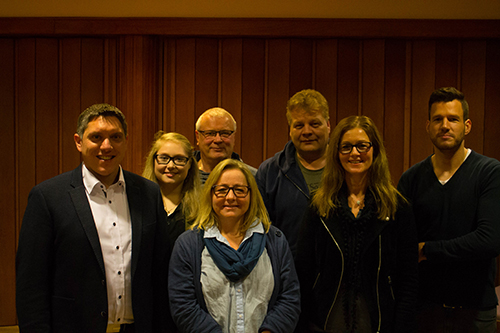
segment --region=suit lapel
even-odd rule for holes
[[[132,177],[129,176],[128,172],[124,171],[124,175],[126,186],[127,197],[129,208],[132,226],[132,269],[131,274],[133,278],[136,269],[139,256],[139,251],[141,247],[142,233],[142,209],[143,207],[141,189],[135,183]]]
[[[71,186],[72,187],[69,191],[72,201],[80,221],[83,227],[93,249],[94,253],[104,275],[105,273],[103,257],[98,234],[93,217],[88,199],[86,195],[82,177],[82,164],[78,168],[73,171]]]

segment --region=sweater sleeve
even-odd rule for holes
[[[298,279],[296,273],[292,255],[285,237],[283,233],[275,228],[269,231],[275,233],[275,238],[273,254],[275,260],[280,262],[273,264],[273,269],[279,269],[278,274],[274,274],[276,280],[276,276],[281,280],[275,283],[275,288],[278,287],[279,289],[276,301],[270,307],[262,325],[258,332],[268,330],[274,333],[286,333],[293,332],[298,320],[300,312],[300,292]]]
[[[482,167],[482,171],[474,176],[479,178],[477,181],[476,189],[472,187],[463,191],[468,191],[471,196],[471,200],[477,200],[477,204],[475,212],[475,228],[468,233],[462,236],[446,240],[438,240],[425,242],[424,251],[428,260],[450,261],[459,260],[474,260],[488,258],[494,258],[500,254],[500,219],[499,215],[500,181],[500,163],[497,161],[493,161]]]
[[[196,237],[199,235],[194,231],[189,231],[180,236],[175,244],[170,261],[169,276],[168,283],[170,307],[172,316],[180,332],[222,332],[221,328],[218,324],[202,306],[197,298],[195,284],[199,283],[199,276],[194,272],[198,271],[196,267],[197,263],[196,256],[199,255],[196,244]]]

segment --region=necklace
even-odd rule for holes
[[[167,215],[171,215],[174,212],[178,205],[173,206],[171,209],[166,208],[168,207],[166,206],[165,205],[165,210],[167,213]]]

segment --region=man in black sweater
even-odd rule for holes
[[[495,292],[496,257],[500,252],[500,162],[465,148],[464,139],[471,129],[468,106],[463,94],[454,88],[442,88],[433,92],[429,101],[429,117],[426,128],[434,147],[434,154],[413,166],[402,175],[398,188],[412,203],[418,232],[419,250],[419,281],[420,285],[418,315],[418,332],[496,332],[496,312],[497,298]]]

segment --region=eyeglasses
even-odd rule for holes
[[[217,198],[225,198],[231,189],[237,198],[243,198],[247,196],[250,191],[250,187],[249,186],[237,185],[233,187],[229,187],[225,185],[215,185],[211,187],[214,194]]]
[[[204,131],[198,130],[198,133],[200,133],[207,139],[211,139],[215,138],[218,133],[220,137],[225,139],[230,137],[235,131],[227,130],[216,131],[210,130]]]
[[[354,145],[350,144],[344,144],[339,148],[340,153],[345,155],[351,153],[353,149],[353,147],[357,147],[356,148],[359,153],[366,153],[370,150],[372,146],[372,142],[362,142]]]
[[[172,160],[174,164],[178,166],[185,166],[190,158],[182,156],[177,156],[171,157],[167,155],[161,155],[155,154],[154,157],[158,164],[163,165],[167,165]]]

